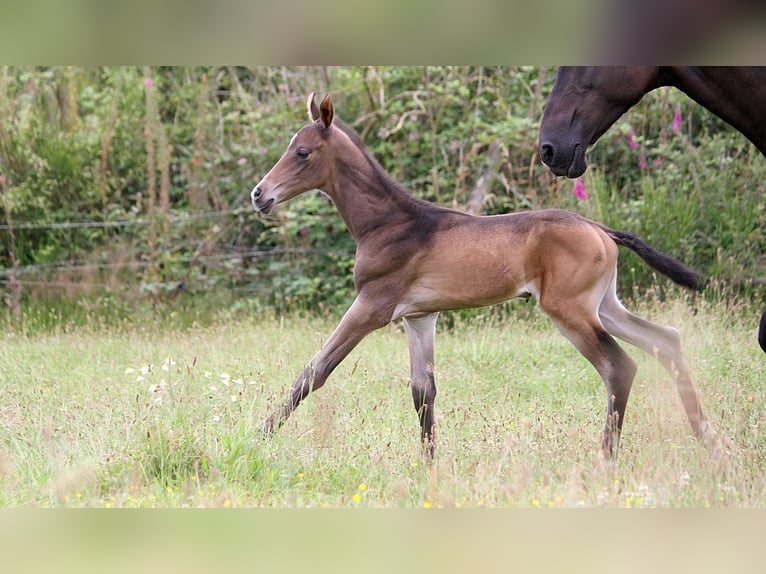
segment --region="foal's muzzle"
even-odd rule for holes
[[[274,204],[274,198],[265,199],[264,195],[264,191],[260,183],[253,188],[251,195],[251,202],[253,207],[256,211],[265,215],[269,213]]]

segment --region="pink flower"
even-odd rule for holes
[[[639,162],[639,168],[643,170],[647,168],[647,164],[646,159],[644,154],[643,153],[640,155]]]
[[[631,149],[635,149],[639,146],[636,140],[634,131],[630,130],[627,135],[628,139],[628,144]]]
[[[676,108],[673,120],[672,126],[672,130],[675,134],[679,133],[682,121],[682,115],[680,106]]]
[[[574,181],[573,192],[576,197],[581,200],[587,200],[589,197],[584,188],[584,184],[580,178],[576,178]]]
[[[241,157],[237,160],[237,164],[241,166],[243,166],[247,164],[247,159],[243,157]]]
[[[152,88],[153,84],[153,80],[150,78],[146,78],[144,83],[146,88]]]

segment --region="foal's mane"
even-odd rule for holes
[[[387,190],[398,195],[404,195],[416,203],[434,207],[430,203],[415,197],[409,189],[394,179],[381,165],[363,141],[357,132],[336,116],[333,120],[333,125],[342,131],[351,141],[357,149],[361,152],[368,163],[372,168],[375,176]]]

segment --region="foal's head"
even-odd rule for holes
[[[311,123],[305,126],[294,135],[288,147],[279,160],[254,188],[251,193],[252,204],[256,211],[267,215],[274,206],[309,190],[323,188],[329,181],[333,166],[333,152],[328,139],[333,128],[332,124],[334,113],[329,95],[325,96],[321,103],[317,107],[313,92],[308,96],[307,106]]]

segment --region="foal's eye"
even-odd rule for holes
[[[303,148],[302,148],[297,151],[297,156],[301,159],[306,159],[309,157],[310,153],[309,151]]]

